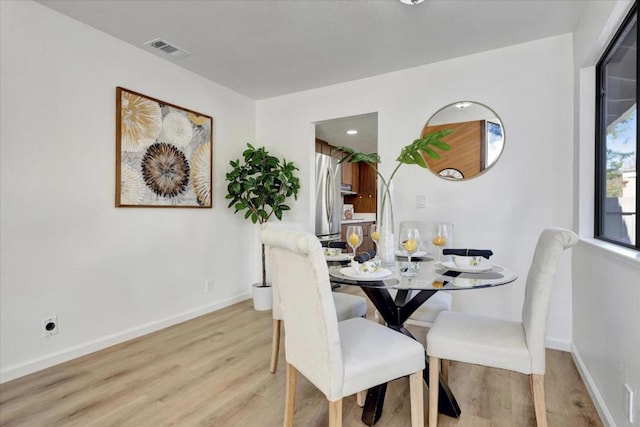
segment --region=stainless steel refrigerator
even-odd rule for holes
[[[320,240],[339,240],[341,233],[342,198],[340,189],[341,181],[341,165],[338,164],[338,160],[324,154],[316,153],[316,223],[315,233]]]

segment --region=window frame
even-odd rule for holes
[[[634,20],[636,24],[636,44],[637,42],[638,6],[637,1],[632,7],[601,56],[596,66],[596,88],[595,146],[595,185],[594,238],[631,249],[640,250],[640,225],[638,219],[640,215],[639,209],[640,197],[640,187],[637,179],[640,151],[640,143],[638,139],[638,123],[636,111],[636,179],[635,212],[636,217],[635,232],[635,244],[628,244],[611,238],[604,235],[604,202],[606,194],[606,184],[607,160],[606,151],[607,147],[606,132],[606,95],[606,82],[605,75],[606,67],[611,59],[630,30]],[[637,108],[637,80],[638,70],[636,65],[636,110]]]

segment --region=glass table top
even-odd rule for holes
[[[510,269],[503,266],[491,264],[489,269],[475,272],[459,271],[453,264],[430,261],[413,263],[416,270],[416,276],[408,277],[401,274],[406,268],[408,263],[403,260],[397,260],[394,267],[379,270],[375,273],[358,273],[350,265],[329,266],[330,280],[335,283],[365,287],[381,287],[395,289],[430,290],[463,290],[493,287],[511,283],[517,279],[517,275]]]

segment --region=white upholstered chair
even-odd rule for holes
[[[454,312],[441,312],[427,334],[427,353],[429,357],[429,427],[435,427],[437,423],[437,405],[438,397],[438,360],[451,360],[513,371],[529,375],[537,426],[547,426],[544,393],[545,354],[545,338],[548,307],[559,263],[564,250],[574,245],[578,240],[577,235],[571,231],[558,228],[551,228],[543,231],[540,235],[526,281],[524,302],[522,313],[522,322],[501,320]]]
[[[278,290],[277,281],[272,274],[272,292],[273,296],[272,319],[272,348],[270,366],[270,372],[275,373],[277,369],[281,337],[283,315],[280,305],[280,299]],[[336,309],[337,315],[339,321],[357,317],[365,317],[367,310],[367,300],[363,297],[337,292],[332,293]],[[280,229],[286,229],[296,231],[304,231],[303,227],[300,223],[280,221],[282,222],[268,222],[265,228]]]
[[[287,329],[285,337],[285,352],[287,364],[286,394],[284,426],[292,426],[295,408],[295,396],[297,373],[301,373],[329,399],[329,426],[341,426],[342,414],[342,398],[403,376],[410,375],[410,391],[412,427],[424,427],[423,392],[424,349],[420,343],[374,322],[358,317],[339,322],[329,280],[328,269],[319,240],[309,233],[267,228],[261,231],[261,241],[269,247],[272,277],[278,284],[283,315]]]

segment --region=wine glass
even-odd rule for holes
[[[417,274],[414,270],[411,258],[413,254],[415,254],[420,246],[420,241],[419,230],[416,228],[405,228],[400,231],[399,242],[399,248],[402,253],[406,254],[408,261],[408,266],[406,271],[401,274],[404,276],[416,276]]]
[[[443,223],[435,223],[434,226],[432,236],[432,241],[433,245],[437,247],[438,251],[438,262],[441,262],[442,258],[442,249],[447,243],[450,237],[450,233],[448,225]]]
[[[377,252],[377,248],[380,237],[380,233],[379,228],[377,224],[374,224],[370,226],[370,236],[373,242],[374,242],[376,246],[376,250]]]
[[[357,226],[351,225],[353,226],[348,226],[346,234],[348,244],[353,250],[353,256],[355,259],[356,253],[356,249],[361,245],[363,232],[361,226]]]

